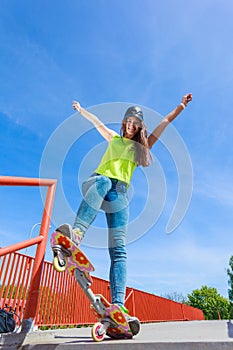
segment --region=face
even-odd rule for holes
[[[126,120],[126,126],[125,137],[129,138],[129,139],[133,138],[134,135],[138,132],[141,127],[141,123],[139,119],[137,117],[131,116]]]

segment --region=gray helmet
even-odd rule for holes
[[[124,120],[130,117],[131,116],[137,117],[139,120],[143,121],[143,114],[141,108],[137,106],[131,106],[133,107],[129,107],[126,112],[124,116]]]

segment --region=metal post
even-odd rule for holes
[[[25,309],[24,320],[23,319],[22,329],[24,332],[28,332],[33,328],[39,304],[40,283],[43,265],[48,235],[50,224],[50,220],[55,192],[56,183],[48,187],[46,199],[42,221],[40,230],[40,234],[43,238],[41,242],[38,244],[36,252],[35,260],[32,273],[31,282],[28,297]]]

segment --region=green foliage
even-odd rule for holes
[[[208,286],[203,286],[199,289],[193,290],[191,294],[188,294],[188,305],[198,308],[202,310],[207,320],[220,319],[218,318],[225,319],[229,319],[230,315],[230,304],[229,300],[221,296],[218,292],[216,288],[206,287]]]
[[[233,257],[232,255],[229,261],[229,268],[227,269],[228,279],[228,286],[229,286],[228,290],[228,294],[230,302],[230,318],[233,318]]]
[[[26,288],[22,285],[17,286],[15,285],[10,284],[10,285],[2,287],[3,286],[0,286],[1,294],[2,294],[2,298],[7,297],[5,298],[20,299],[26,299],[27,297],[27,292]],[[2,289],[3,287],[3,291]]]
[[[233,303],[233,257],[232,255],[229,261],[229,268],[227,270],[228,278],[229,276],[228,283],[229,287],[228,292],[230,302]]]

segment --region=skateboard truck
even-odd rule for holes
[[[57,244],[52,247],[53,255],[54,255],[54,259],[53,261],[54,267],[57,271],[62,272],[66,269],[67,262],[67,258],[71,256],[71,252],[69,250],[62,246]]]
[[[101,298],[99,295],[95,295],[91,289],[90,287],[92,283],[90,281],[87,277],[85,273],[86,272],[81,271],[77,268],[76,267],[74,274],[75,277],[81,288],[84,292],[88,298],[92,305],[95,309],[98,314],[105,314],[106,309],[105,305],[101,302]]]

